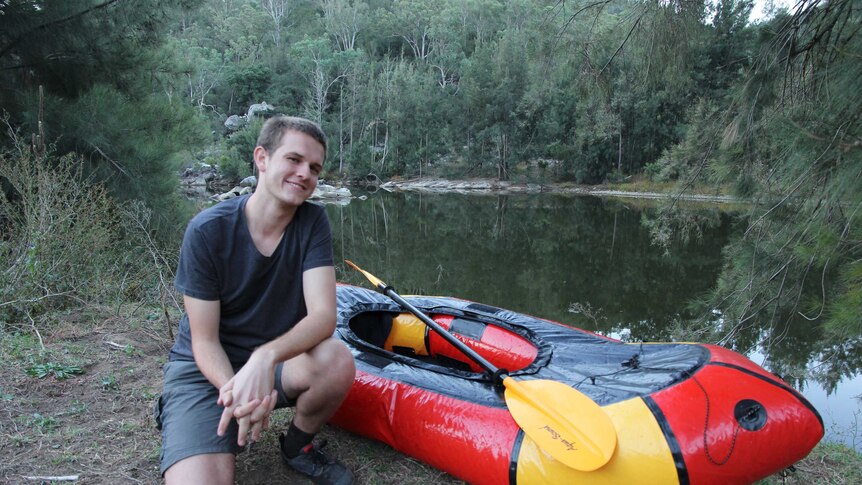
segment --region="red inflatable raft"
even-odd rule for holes
[[[820,415],[800,394],[778,378],[741,355],[717,346],[679,343],[626,344],[585,331],[499,308],[451,298],[417,297],[406,298],[496,366],[507,369],[520,380],[545,379],[566,383],[595,400],[612,420],[617,433],[617,447],[611,460],[596,471],[584,472],[565,467],[537,447],[516,425],[489,377],[452,346],[388,298],[372,291],[350,286],[338,286],[338,336],[352,348],[357,364],[356,382],[332,422],[345,429],[385,442],[398,450],[468,482],[478,484],[585,483],[712,483],[719,484],[750,483],[782,470],[806,456],[824,434]]]

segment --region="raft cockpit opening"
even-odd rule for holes
[[[415,316],[409,313],[379,312],[362,312],[350,320],[349,327],[360,339],[375,347],[397,354],[455,369],[482,373],[483,369]],[[538,350],[533,343],[509,329],[475,320],[443,314],[430,314],[434,321],[498,368],[516,371],[529,366],[537,358]]]

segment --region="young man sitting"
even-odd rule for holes
[[[275,407],[295,406],[295,418],[280,439],[284,461],[317,483],[350,484],[353,474],[341,464],[326,457],[312,442],[314,436],[336,411],[352,384],[356,373],[351,352],[343,343],[333,338],[336,320],[335,280],[330,227],[324,208],[306,201],[315,189],[326,155],[326,138],[319,126],[305,119],[281,116],[269,119],[263,126],[253,155],[260,179],[254,194],[225,201],[201,212],[190,221],[182,244],[175,286],[183,294],[186,313],[164,369],[164,391],[158,402],[157,421],[162,431],[161,470],[168,484],[234,484],[235,455],[248,441],[258,441]]]

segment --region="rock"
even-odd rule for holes
[[[244,190],[247,190],[249,188],[238,187],[240,186],[236,186],[229,191],[215,196],[216,200],[222,201],[234,198],[241,195],[244,195]]]
[[[257,180],[255,176],[250,176],[245,178],[240,182],[240,186],[243,187],[256,187],[257,183]]]
[[[259,114],[264,114],[271,111],[275,110],[274,106],[270,105],[264,101],[264,102],[256,104],[251,105],[248,109],[246,116],[246,120],[250,120]]]
[[[322,183],[317,183],[319,184],[310,198],[315,200],[326,199],[348,199],[352,197],[350,190],[346,188],[338,188]]]
[[[236,131],[243,127],[247,122],[247,118],[237,115],[231,115],[225,120],[224,125],[228,130],[232,131]]]
[[[275,111],[275,107],[265,102],[253,104],[248,108],[246,115],[242,116],[238,115],[231,115],[225,120],[224,125],[229,131],[234,132],[240,129],[256,116]]]

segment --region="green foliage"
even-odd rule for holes
[[[26,137],[34,133],[42,144],[54,144],[57,154],[78,153],[87,165],[84,174],[95,174],[116,197],[142,199],[166,214],[175,203],[165,198],[175,190],[175,154],[206,139],[204,125],[192,109],[177,96],[172,98],[176,78],[183,75],[174,51],[162,48],[162,41],[173,20],[203,0],[123,2],[87,0],[78,2],[52,2],[36,5],[32,2],[12,2],[0,18],[0,83],[8,88],[0,91],[0,101],[12,126],[19,127]],[[0,147],[9,149],[13,145],[5,138]]]
[[[654,181],[678,181],[686,182],[699,177],[703,180],[708,172],[707,168],[718,146],[720,134],[718,130],[721,118],[717,108],[709,100],[701,99],[692,109],[688,117],[691,121],[682,140],[664,151],[661,156],[651,167],[647,165],[645,172]]]
[[[45,416],[37,412],[32,415],[27,421],[28,426],[34,426],[42,432],[48,432],[60,426],[55,417],[49,416]]]
[[[101,385],[104,390],[115,391],[119,390],[119,386],[118,382],[116,378],[113,374],[105,375],[101,380]]]
[[[237,181],[252,174],[253,172],[253,152],[256,146],[257,138],[265,119],[257,117],[239,130],[228,136],[225,140],[225,146],[227,153],[221,156],[218,161],[219,167],[224,177],[228,179]]]
[[[94,281],[111,281],[112,264],[105,258],[93,258],[94,254],[109,253],[117,242],[119,221],[105,190],[97,185],[92,185],[82,174],[82,166],[79,159],[69,156],[58,159],[35,156],[24,150],[17,157],[0,153],[0,176],[10,187],[8,194],[0,194],[0,220],[5,221],[4,235],[8,237],[0,249],[0,258],[4,271],[0,272],[0,284],[3,306],[0,315],[39,313],[53,302],[63,302],[94,291]]]
[[[152,57],[153,48],[157,47],[170,25],[170,20],[183,12],[200,4],[202,0],[120,2],[99,0],[82,0],[74,2],[45,2],[15,1],[9,2],[0,18],[0,75],[5,86],[15,86],[10,90],[4,90],[0,95],[4,107],[17,106],[16,98],[21,91],[42,85],[47,93],[66,98],[73,98],[88,90],[96,83],[109,84],[117,87],[127,94],[136,92],[147,83],[146,79],[158,64],[158,59]]]
[[[823,9],[818,2],[809,2],[796,14],[804,29],[779,28],[779,37],[806,47],[786,59],[783,52],[768,51],[755,66],[752,78],[738,93],[739,108],[725,136],[723,149],[733,155],[718,159],[718,170],[744,191],[757,194],[761,203],[751,211],[747,236],[729,249],[730,265],[724,279],[729,288],[737,288],[753,274],[763,283],[745,293],[746,297],[728,310],[743,319],[750,315],[772,320],[783,314],[794,314],[818,320],[822,317],[830,327],[847,335],[862,335],[862,321],[859,317],[858,264],[860,258],[858,212],[862,190],[862,152],[857,141],[862,139],[862,101],[855,92],[862,70],[857,58],[862,52],[862,39],[838,27],[846,22],[859,23],[860,17],[849,2],[833,2]],[[794,76],[801,90],[786,90],[787,76]],[[739,150],[743,147],[757,147],[753,150]]]
[[[202,122],[188,106],[166,104],[155,97],[133,100],[111,86],[97,85],[72,101],[48,96],[44,103],[45,132],[45,140],[56,140],[55,149],[58,153],[79,153],[86,166],[86,173],[105,183],[115,197],[122,199],[142,199],[153,207],[166,210],[173,204],[172,198],[176,188],[176,171],[180,165],[173,156],[186,148],[200,143],[205,137]],[[38,125],[38,119],[30,119],[27,113],[24,127]],[[40,102],[36,99],[31,99],[34,106]],[[154,136],[159,142],[152,143]]]
[[[682,191],[697,179],[732,186],[736,195],[754,201],[745,219],[745,234],[725,248],[725,268],[706,306],[722,310],[725,343],[748,350],[778,334],[784,336],[772,345],[792,345],[793,340],[783,335],[794,321],[819,329],[821,325],[842,339],[862,336],[860,250],[859,208],[862,203],[862,153],[860,149],[862,101],[857,92],[862,69],[858,59],[862,51],[862,39],[841,26],[859,24],[860,15],[850,1],[823,2],[803,1],[792,18],[781,16],[758,26],[759,55],[749,63],[751,67],[742,83],[729,84],[734,103],[720,111],[714,103],[701,103],[683,142],[666,151],[659,164],[658,178],[680,178]],[[676,230],[692,223],[669,212],[650,226],[657,239],[667,241]]]
[[[55,310],[91,303],[111,303],[154,298],[176,264],[160,247],[151,218],[152,211],[139,201],[118,203],[110,197],[102,185],[83,175],[83,160],[72,155],[60,157],[33,154],[26,145],[19,144],[17,153],[0,153],[0,178],[7,188],[0,194],[0,222],[3,226],[0,248],[0,323],[37,330],[50,320],[43,317]],[[170,248],[178,244],[171,239]]]
[[[384,176],[414,176],[432,173],[455,177],[484,176],[509,177],[516,166],[541,158],[561,161],[545,176],[588,183],[602,182],[613,169],[627,176],[652,163],[690,131],[693,100],[704,98],[709,104],[721,99],[751,59],[751,30],[745,26],[751,2],[727,0],[708,10],[703,3],[618,2],[585,5],[562,2],[546,6],[527,1],[445,0],[433,4],[413,1],[371,2],[331,0],[318,5],[298,4],[289,13],[292,30],[284,29],[287,19],[251,0],[226,3],[209,2],[178,35],[181,58],[200,51],[202,59],[195,73],[188,74],[191,103],[214,115],[244,111],[247,104],[264,98],[284,113],[304,115],[321,123],[327,132],[339,139],[330,152],[340,174],[359,178],[371,172]]]
[[[235,102],[240,106],[246,106],[259,102],[268,89],[272,75],[272,71],[266,66],[256,64],[249,66],[236,65],[228,68],[227,81],[234,94]]]
[[[661,181],[665,178],[662,175],[662,170],[663,166],[660,162],[655,162],[646,164],[644,168],[644,175],[651,181]]]
[[[48,363],[34,364],[26,368],[26,373],[31,376],[41,379],[51,375],[58,380],[63,380],[71,378],[76,375],[82,374],[85,372],[79,366],[63,364],[56,362],[46,362]]]
[[[836,334],[846,337],[851,337],[860,333],[860,314],[862,314],[862,262],[857,260],[848,264],[840,273],[840,278],[837,287],[843,291],[838,292],[834,302],[830,307],[828,317],[829,326]]]

